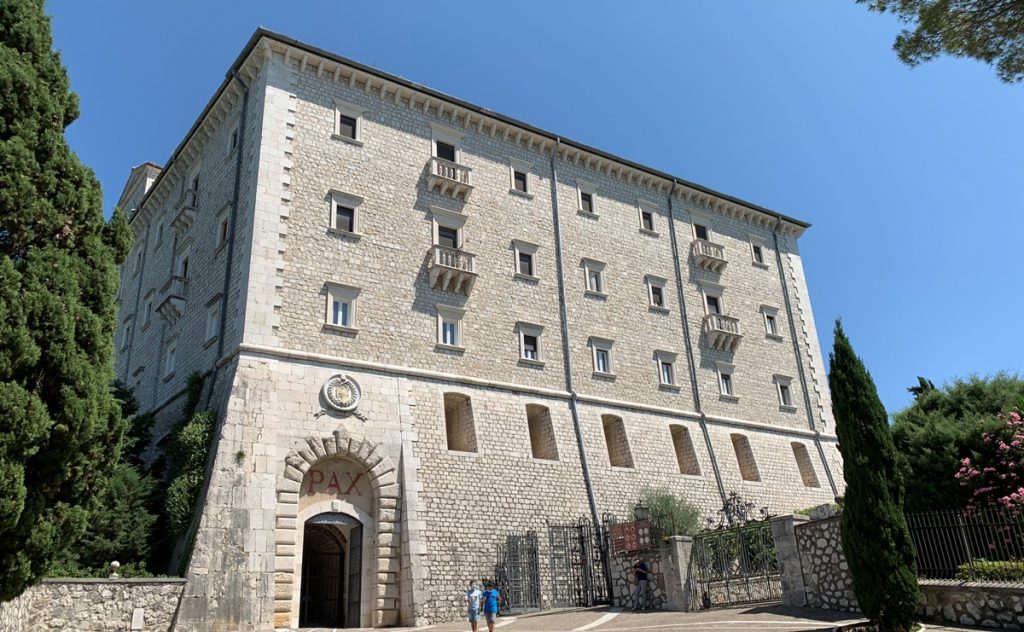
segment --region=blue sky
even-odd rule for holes
[[[442,2],[208,1],[153,2],[49,0],[55,38],[82,104],[82,117],[67,130],[71,146],[100,177],[109,214],[132,166],[150,160],[162,165],[185,134],[256,27],[263,26],[633,160],[813,223],[800,244],[823,350],[831,349],[833,319],[841,314],[847,333],[872,373],[890,413],[910,403],[906,389],[922,374],[939,383],[960,376],[1018,370],[1024,344],[1021,233],[1023,229],[1024,87],[1000,84],[992,69],[978,62],[945,58],[911,70],[899,63],[890,47],[900,25],[890,16],[873,13],[849,0],[623,2],[619,1],[490,3],[452,0]]]

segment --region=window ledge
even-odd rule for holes
[[[584,294],[585,296],[601,300],[606,300],[608,295],[603,292],[599,292],[592,290],[587,289]]]
[[[645,228],[641,228],[639,229],[640,233],[653,237],[659,237],[660,235],[657,231],[651,230]]]
[[[719,400],[722,401],[735,403],[738,402],[740,398],[738,396],[726,394],[719,394]]]
[[[531,193],[518,190],[514,188],[510,188],[509,193],[515,195],[516,195],[528,200],[532,200],[534,196]]]
[[[765,484],[763,480],[753,480],[741,479],[741,485],[756,486],[763,487]]]
[[[474,459],[478,457],[478,453],[477,452],[457,450],[448,449],[447,452],[449,456],[455,456],[457,457]]]
[[[539,368],[543,368],[545,365],[544,361],[530,359],[521,357],[519,360],[520,365]]]
[[[698,474],[687,474],[679,472],[677,475],[685,479],[698,480],[702,479],[704,475]]]
[[[592,372],[592,377],[601,379],[605,380],[614,381],[617,375],[613,373],[597,371],[596,370]]]
[[[636,467],[618,466],[613,465],[610,466],[612,471],[623,472],[636,472]]]
[[[443,343],[435,343],[435,350],[448,352],[452,352],[456,354],[461,355],[465,352],[465,347],[456,345],[451,345]]]
[[[161,378],[164,383],[168,382],[173,379],[175,375],[174,371],[171,372],[167,374],[166,374]]]
[[[218,337],[219,336],[216,335],[212,336],[208,339],[202,345],[204,349],[208,349],[218,338]]]
[[[539,283],[540,278],[536,276],[526,274],[519,272],[514,273],[514,278],[533,284]]]
[[[353,232],[333,227],[328,227],[327,232],[331,234],[337,235],[348,239],[355,240],[359,240],[363,235],[363,233]]]
[[[794,413],[798,411],[798,408],[795,406],[780,405],[779,408],[780,412]]]
[[[363,147],[364,145],[363,141],[357,139],[353,139],[342,135],[336,134],[331,135],[332,140],[341,141],[347,144],[352,145],[356,147]]]
[[[581,209],[578,209],[577,212],[580,215],[595,220],[600,217],[595,213]]]
[[[322,328],[326,330],[337,331],[342,333],[353,334],[357,334],[360,330],[357,328],[349,327],[347,326],[337,325],[330,323],[324,323]]]
[[[670,310],[664,307],[655,305],[649,305],[649,311],[651,312],[665,314],[669,314]]]
[[[660,390],[675,392],[681,392],[681,385],[661,383],[660,382],[659,387]]]
[[[559,465],[561,460],[557,459],[544,459],[535,457],[531,457],[531,461],[536,464],[549,465]]]
[[[766,334],[766,338],[777,341],[783,341],[783,336],[776,334]]]
[[[768,269],[770,265],[766,264],[767,263],[752,261],[753,266],[764,269]]]

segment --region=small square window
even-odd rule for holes
[[[517,239],[513,239],[512,242],[514,256],[515,276],[529,280],[535,280],[537,276],[536,263],[536,253],[539,248],[539,245]]]
[[[439,141],[435,141],[435,153],[436,157],[451,162],[456,162],[456,147],[452,144],[444,142],[437,140]]]
[[[777,314],[778,309],[774,307],[762,304],[761,309],[763,316],[766,335],[771,338],[781,338]]]
[[[612,354],[613,341],[601,338],[591,337],[590,342],[593,352],[593,369],[595,374],[610,377],[614,375],[614,362]]]
[[[675,363],[677,355],[674,353],[663,351],[656,351],[655,356],[657,360],[660,386],[665,387],[676,387]]]
[[[792,406],[792,400],[790,390],[790,385],[780,384],[779,388],[781,404],[784,406]]]
[[[465,313],[464,309],[446,305],[439,304],[436,306],[438,318],[438,344],[443,347],[450,348],[457,348],[461,349],[463,347],[462,324],[462,320]]]
[[[581,263],[584,273],[585,289],[587,294],[601,298],[605,296],[606,288],[605,288],[603,271],[605,266],[604,262],[584,258]]]
[[[764,264],[764,259],[763,250],[762,246],[756,244],[752,246],[753,259],[755,263]]]
[[[696,238],[707,241],[710,240],[708,228],[706,226],[699,224],[694,224],[694,233]]]
[[[525,252],[520,252],[518,261],[519,273],[528,276],[534,276],[533,255]]]
[[[359,239],[362,219],[361,205],[364,199],[355,195],[337,190],[332,190],[328,193],[330,216],[329,232],[339,233],[350,239]]]
[[[722,314],[720,298],[716,296],[707,295],[706,298],[707,310],[709,314]]]
[[[343,114],[339,114],[338,119],[338,128],[337,135],[354,140],[356,139],[356,135],[357,119]]]
[[[589,270],[587,278],[588,280],[588,289],[593,292],[600,293],[602,292],[601,274],[599,270]]]
[[[664,287],[667,281],[666,279],[647,274],[645,278],[647,284],[649,301],[649,307],[656,311],[668,311],[666,307],[665,292]]]
[[[327,310],[325,322],[326,327],[349,331],[353,333],[357,331],[357,299],[360,289],[333,283],[328,283],[326,287],[327,301]]]
[[[517,332],[519,340],[520,354],[520,362],[526,364],[538,366],[543,366],[543,350],[542,339],[543,327],[521,322],[517,324]]]
[[[610,373],[609,351],[605,349],[597,349],[595,352],[595,371],[602,373]]]
[[[642,223],[642,228],[650,232],[654,232],[654,222],[653,213],[649,211],[642,211],[641,215]]]
[[[458,229],[446,226],[438,226],[438,245],[453,249],[459,248],[459,231]]]
[[[515,171],[513,178],[514,186],[515,190],[525,193],[528,193],[527,173],[519,171]]]
[[[343,206],[339,204],[335,208],[335,228],[348,232],[355,232],[354,228],[355,220],[355,210],[352,208]]]
[[[153,307],[153,301],[148,299],[145,305],[145,310],[143,322],[143,327],[144,329],[151,324],[152,319]]]
[[[442,323],[442,343],[446,345],[453,346],[457,346],[457,323],[453,321],[443,320]]]
[[[581,200],[581,210],[588,213],[593,213],[593,194],[586,192],[581,192],[580,196]]]
[[[537,360],[539,356],[539,344],[537,336],[524,334],[523,339],[523,358],[531,360]]]
[[[210,341],[218,335],[219,331],[221,302],[219,296],[214,298],[211,302],[207,304],[207,309],[205,325],[205,340]]]
[[[340,298],[332,298],[332,309],[331,324],[344,327],[351,327],[351,301],[347,301]]]
[[[664,307],[664,301],[663,288],[656,286],[651,286],[651,302],[653,306],[660,307]]]
[[[734,366],[735,365],[717,361],[716,366],[717,371],[721,397],[727,399],[732,399],[736,397],[735,393],[733,376]]]
[[[176,342],[171,342],[166,349],[164,353],[163,373],[163,377],[168,377],[174,373],[176,369]]]
[[[731,374],[726,373],[720,374],[720,379],[721,395],[732,396],[733,394],[732,378]]]
[[[791,387],[792,378],[780,375],[775,375],[774,380],[777,386],[779,402],[780,408],[791,410],[795,409],[793,402],[792,385]]]
[[[237,149],[239,136],[239,131],[237,127],[231,132],[229,146],[229,151],[233,151]]]

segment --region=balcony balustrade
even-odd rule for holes
[[[443,246],[436,245],[431,248],[428,266],[429,282],[431,287],[451,292],[464,294],[468,296],[477,278],[476,265],[476,256],[464,251]]]
[[[431,190],[454,198],[466,202],[472,191],[472,171],[469,167],[437,157],[432,157],[428,163],[428,186]]]
[[[160,300],[157,309],[158,314],[169,324],[173,325],[183,314],[187,298],[188,280],[184,277],[175,275],[170,277],[160,290],[159,296]]]
[[[724,252],[724,247],[718,244],[702,239],[695,239],[692,244],[691,250],[695,263],[704,268],[714,272],[722,272],[725,268],[727,264]]]
[[[742,340],[742,336],[739,319],[719,314],[708,314],[704,320],[703,328],[708,346],[717,350],[735,352]]]
[[[190,228],[197,218],[199,195],[198,191],[192,190],[186,190],[176,206],[179,210],[171,222],[171,227],[180,234],[184,234]]]

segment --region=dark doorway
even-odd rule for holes
[[[324,513],[307,520],[304,528],[299,627],[355,628],[360,626],[360,613],[362,524],[353,517],[337,513]]]

